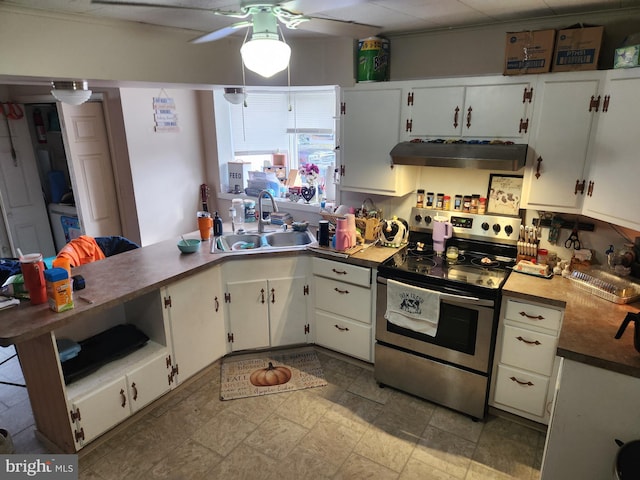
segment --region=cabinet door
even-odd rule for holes
[[[402,87],[394,88],[362,90],[343,90],[344,113],[342,117],[341,160],[343,169],[340,188],[344,190],[398,196],[405,195],[415,189],[415,178],[412,174],[414,168],[406,166],[392,166],[390,151],[400,140]]]
[[[307,333],[306,329],[308,321],[307,311],[308,307],[307,297],[308,283],[305,276],[299,276],[277,279],[270,279],[268,283],[269,289],[269,305],[270,337],[271,347],[303,343],[307,342]]]
[[[535,128],[530,141],[523,193],[523,208],[547,210],[575,213],[581,208],[583,195],[576,192],[575,183],[583,181],[589,141],[596,108],[589,109],[589,104],[592,96],[596,96],[601,83],[599,77],[576,80],[549,76],[539,80],[534,121]]]
[[[226,305],[229,321],[229,330],[233,338],[231,345],[231,351],[266,347],[270,346],[269,319],[269,294],[267,280],[248,281],[227,282],[226,290],[230,300]]]
[[[411,131],[408,135],[409,139],[415,138],[434,137],[459,137],[462,131],[465,88],[461,86],[433,86],[431,87],[412,87],[413,99],[413,105],[409,112],[411,124]]]
[[[84,439],[79,441],[77,445],[82,446],[122,421],[131,414],[125,377],[120,377],[114,380],[106,382],[100,387],[84,397],[77,398],[72,401],[73,410],[80,412],[80,419],[77,426],[83,433]]]
[[[166,353],[162,352],[161,354],[150,360],[145,364],[130,372],[127,377],[128,396],[132,413],[134,413],[168,391],[170,387],[168,376],[166,357]]]
[[[468,86],[466,89],[462,131],[463,136],[473,138],[508,138],[521,139],[527,136],[527,132],[520,128],[521,120],[526,122],[529,100],[524,100],[525,90],[531,88],[530,83],[524,81],[517,83],[499,83],[487,85]]]
[[[170,315],[170,323],[174,365],[178,365],[178,381],[184,381],[192,375],[224,355],[226,351],[224,318],[221,309],[223,297],[222,293],[218,267],[214,267],[176,282],[167,287],[167,291],[171,298]]]
[[[637,72],[615,70],[608,72],[608,78],[603,90],[605,102],[608,98],[608,109],[600,114],[591,157],[591,166],[588,178],[586,195],[582,212],[591,217],[636,230],[640,230],[640,210],[638,206],[638,180],[640,176],[640,163],[638,159],[638,148],[633,133],[637,120],[637,114],[640,108],[640,79]]]

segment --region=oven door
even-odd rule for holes
[[[495,328],[494,323],[494,300],[446,293],[440,293],[440,313],[436,335],[434,337],[392,324],[385,319],[387,300],[387,285],[386,278],[377,276],[376,341],[424,356],[435,360],[473,370],[484,375],[489,374]],[[415,285],[427,288],[431,287],[423,285]]]

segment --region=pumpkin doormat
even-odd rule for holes
[[[307,349],[308,350],[286,353],[273,352],[269,353],[264,353],[259,356],[228,358],[224,360],[221,366],[221,386],[220,399],[225,400],[264,395],[297,390],[327,385],[320,363],[315,351]]]

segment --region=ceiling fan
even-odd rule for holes
[[[203,7],[189,6],[183,4],[175,5],[149,2],[144,0],[139,1],[115,0],[90,0],[94,4],[101,4],[113,6],[149,7],[213,12],[218,15],[241,19],[241,21],[193,39],[190,43],[203,43],[218,40],[244,28],[251,27],[254,35],[262,33],[277,36],[279,23],[288,28],[308,31],[330,35],[357,38],[362,38],[375,35],[381,31],[380,27],[355,22],[316,17],[299,13],[306,4],[312,12],[324,11],[334,8],[342,8],[362,3],[367,0],[293,0],[282,2],[264,0],[242,1],[239,11],[235,12]]]

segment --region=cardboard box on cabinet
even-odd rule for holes
[[[545,73],[550,71],[554,48],[555,37],[556,33],[554,29],[548,30],[515,32],[507,32],[506,37],[505,62],[504,74],[509,75],[530,74]]]
[[[576,25],[569,28],[558,31],[557,34],[552,71],[557,72],[571,71],[596,70],[598,66],[598,62],[604,31],[604,27],[600,26],[586,27],[580,25]]]

